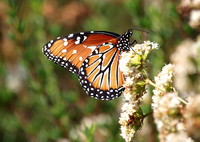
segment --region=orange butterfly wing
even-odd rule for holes
[[[119,35],[115,33],[109,32],[93,31],[89,31],[91,32],[83,32],[72,34],[65,36],[59,37],[46,43],[43,48],[43,54],[50,60],[62,66],[62,67],[67,68],[73,73],[78,74],[81,66],[84,60],[99,46],[111,40],[116,40],[116,39]]]
[[[124,77],[122,72],[121,72],[119,68],[120,51],[116,46],[116,42],[118,41],[113,40],[112,41],[99,47],[92,52],[92,54],[87,57],[82,64],[80,68],[79,77],[80,82],[82,86],[86,91],[88,95],[97,99],[102,100],[110,100],[120,96],[122,92],[124,89],[123,85],[124,81]]]
[[[110,32],[98,31],[82,32],[73,34],[66,36],[59,37],[46,43],[43,48],[43,54],[50,60],[60,65],[65,68],[69,69],[69,71],[78,75],[81,85],[87,93],[90,96],[100,100],[110,100],[119,97],[124,89],[123,85],[124,81],[124,77],[122,72],[120,70],[119,65],[119,61],[121,52],[130,50],[129,43],[129,39],[132,33],[129,29],[127,32],[121,35],[114,33]]]

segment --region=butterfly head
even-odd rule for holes
[[[117,40],[117,48],[118,48],[122,51],[129,51],[130,49],[130,38],[132,35],[132,31],[130,28],[129,30],[121,35]]]

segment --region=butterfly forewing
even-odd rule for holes
[[[104,45],[103,45],[94,50],[91,55],[89,55],[83,63],[80,69],[79,75],[79,79],[82,86],[85,89],[89,96],[102,100],[110,100],[120,96],[122,91],[124,90],[123,84],[124,80],[122,72],[118,69],[119,61],[120,55],[119,57],[120,52],[118,48],[113,43],[109,43]]]
[[[65,36],[59,37],[46,43],[43,48],[43,52],[46,57],[50,60],[60,65],[65,68],[67,68],[73,73],[78,74],[80,68],[82,63],[96,48],[102,44],[111,40],[116,40],[116,39],[119,35],[115,33],[109,32],[96,32],[93,31],[89,32],[83,32],[72,34]]]

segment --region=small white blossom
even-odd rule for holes
[[[130,85],[133,84],[134,80],[134,77],[128,77],[130,76],[126,77],[126,85]]]
[[[194,142],[190,137],[189,138],[185,132],[179,132],[177,133],[172,133],[168,135],[167,136],[165,142]]]
[[[152,104],[152,108],[155,109],[158,105],[156,104],[160,101],[159,100],[163,94],[164,93],[166,93],[162,91],[165,91],[170,88],[172,84],[172,80],[174,75],[174,70],[173,72],[174,65],[171,64],[165,65],[160,73],[156,76],[154,78],[156,86],[160,88],[155,88],[153,91],[154,96],[153,94],[152,98],[153,102]],[[161,90],[162,89],[164,90]]]
[[[131,142],[133,138],[135,133],[134,129],[130,128],[131,127],[121,126],[121,132],[123,133],[119,134],[124,138],[126,142]]]
[[[134,110],[135,106],[134,104],[131,104],[127,102],[125,102],[122,107],[122,111],[130,112],[129,113],[127,113],[131,115],[137,111]]]
[[[155,83],[158,87],[165,89],[167,89],[167,87],[169,87],[173,81],[172,81],[174,74],[174,70],[173,72],[174,65],[170,64],[166,65],[162,68],[162,70],[158,75],[154,77]],[[154,88],[156,89],[153,91],[157,92],[162,91],[158,88]]]
[[[190,14],[190,18],[189,25],[194,28],[196,28],[200,26],[200,10],[192,10]]]

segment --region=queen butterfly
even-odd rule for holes
[[[75,73],[78,77],[81,85],[88,95],[97,99],[102,100],[110,100],[119,97],[124,89],[123,85],[124,81],[124,77],[122,72],[120,70],[119,66],[120,54],[124,51],[129,51],[131,46],[134,42],[130,45],[130,38],[132,35],[132,30],[129,30],[121,35],[116,33],[103,31],[96,31],[82,32],[71,34],[65,36],[59,37],[46,43],[43,48],[43,54],[50,60],[60,65],[65,68],[67,68],[70,72]]]

